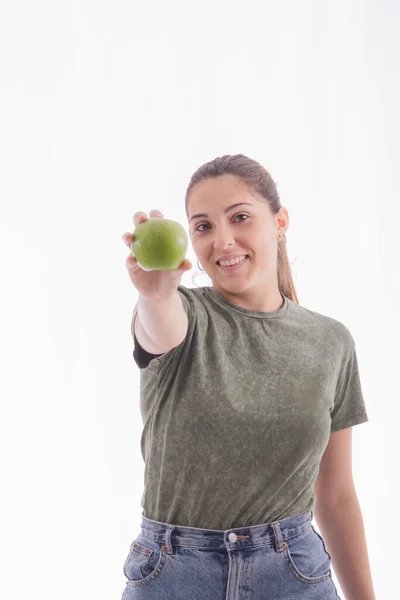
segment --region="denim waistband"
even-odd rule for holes
[[[310,527],[313,516],[313,511],[307,512],[280,520],[252,526],[245,526],[224,530],[205,529],[171,524],[152,520],[142,515],[141,530],[145,537],[164,543],[168,552],[171,553],[174,546],[202,548],[227,549],[275,544],[278,550],[282,548],[284,540],[298,535]]]

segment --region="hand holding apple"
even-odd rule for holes
[[[183,227],[178,222],[158,217],[152,217],[138,223],[133,233],[132,244],[132,252],[141,268],[148,271],[155,270],[173,270],[178,268],[184,260],[188,245],[188,237]]]
[[[160,211],[152,210],[148,219],[146,213],[142,212],[135,213],[134,220],[136,227],[133,234],[125,233],[123,237],[124,242],[131,248],[131,254],[127,257],[126,264],[131,281],[138,291],[145,297],[155,300],[161,299],[176,290],[180,283],[181,278],[184,272],[192,268],[191,262],[185,258],[188,244],[188,239],[185,231],[179,223],[165,219]]]

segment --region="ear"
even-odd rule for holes
[[[287,230],[289,225],[289,215],[287,210],[285,207],[281,207],[279,211],[276,216],[277,228],[279,230],[283,231],[284,234]]]

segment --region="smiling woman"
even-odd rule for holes
[[[212,281],[214,289],[229,299],[243,307],[262,311],[280,307],[282,303],[280,291],[296,302],[297,300],[285,244],[285,234],[290,223],[287,209],[281,206],[274,182],[268,173],[264,170],[264,178],[254,177],[256,187],[249,177],[248,160],[240,155],[235,157],[223,157],[202,167],[193,175],[186,194],[186,211],[189,221],[191,241],[195,252],[204,269]],[[230,263],[220,261],[235,261]]]
[[[218,266],[231,267],[249,258],[249,254],[227,254],[223,254],[215,261]],[[238,208],[244,206],[252,206],[252,204],[244,202],[239,202],[228,207],[224,209],[224,213],[229,214],[233,209]],[[245,220],[250,218],[248,214],[240,213],[232,218],[234,222],[240,218],[239,222],[247,221]],[[208,231],[202,228],[210,226],[207,224],[201,223],[195,226],[193,230],[201,232]],[[206,218],[209,216],[203,213],[201,213],[192,216],[189,221],[190,223],[193,219]]]
[[[192,246],[213,284],[192,289],[178,284],[182,272],[170,273],[165,284],[160,271],[156,283],[164,282],[163,292],[155,301],[140,295],[133,316],[134,359],[140,370],[140,404],[143,422],[142,450],[146,465],[141,529],[132,544],[123,568],[128,581],[124,600],[170,598],[206,599],[218,597],[264,599],[338,600],[331,572],[331,553],[343,588],[367,590],[354,580],[354,571],[366,582],[365,553],[346,528],[355,524],[358,539],[363,538],[356,510],[337,510],[353,492],[350,465],[349,429],[368,420],[359,377],[355,341],[345,324],[300,305],[293,282],[284,239],[289,223],[288,211],[282,206],[272,177],[261,165],[242,155],[220,157],[201,167],[192,178],[185,198]],[[327,536],[328,546],[312,526],[313,508]],[[341,568],[343,555],[354,570]],[[155,343],[162,338],[164,346]]]

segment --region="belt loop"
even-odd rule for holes
[[[169,554],[173,554],[173,550],[171,540],[171,535],[173,531],[175,528],[175,526],[171,525],[168,524],[165,533],[165,544],[162,548]]]
[[[275,536],[276,550],[278,552],[282,552],[286,546],[286,544],[283,540],[282,535],[282,533],[279,522],[272,522],[271,524],[273,528]]]

